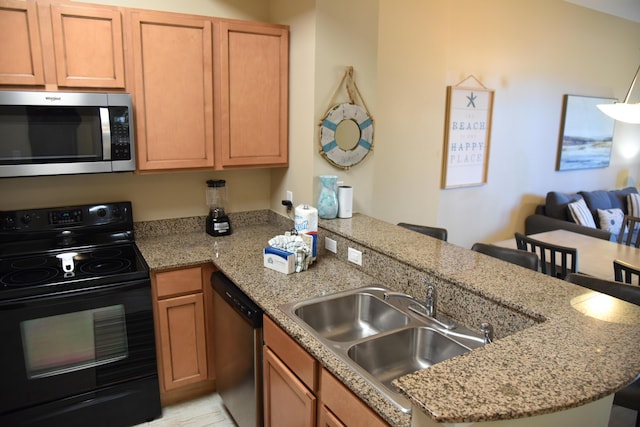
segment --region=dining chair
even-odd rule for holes
[[[483,243],[474,243],[471,248],[471,250],[521,266],[533,270],[538,271],[539,267],[539,256],[535,253],[517,249],[509,248]]]
[[[617,242],[624,245],[629,246],[640,247],[640,217],[637,217],[629,215],[625,215],[622,223],[620,231],[618,234]]]
[[[631,264],[621,260],[616,259],[613,261],[614,273],[614,277],[616,282],[621,282],[629,284],[633,283],[636,284],[640,284],[640,267]]]
[[[447,229],[443,228],[428,226],[418,225],[401,222],[396,225],[401,227],[421,233],[438,239],[443,241],[447,241],[448,235]]]
[[[558,278],[563,279],[570,273],[577,272],[577,249],[548,243],[537,240],[518,232],[515,233],[516,244],[518,249],[532,252],[537,254],[540,259],[540,269],[542,273]]]
[[[592,276],[576,273],[570,273],[566,278],[567,281],[592,290],[609,295],[614,297],[640,306],[640,287],[597,278]],[[633,383],[615,393],[613,404],[633,410],[637,411],[635,425],[636,427],[640,427],[640,379],[636,379]]]

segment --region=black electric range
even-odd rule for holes
[[[131,202],[119,202],[0,212],[0,335],[3,339],[3,349],[0,353],[0,377],[12,387],[0,387],[0,425],[25,426],[124,426],[138,424],[155,418],[161,415],[149,268],[135,245]]]

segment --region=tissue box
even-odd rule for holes
[[[295,273],[295,254],[284,250],[272,247],[267,247],[263,249],[264,267],[266,267],[285,274]]]

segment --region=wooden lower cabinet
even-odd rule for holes
[[[316,412],[316,397],[287,367],[269,348],[264,347],[264,372],[265,426],[280,426],[284,427],[315,426]]]
[[[322,407],[320,411],[321,417],[318,424],[320,426],[378,427],[388,426],[388,424],[381,418],[359,398],[346,387],[335,377],[324,368],[321,368],[319,384],[320,384],[320,390],[319,394]]]
[[[304,426],[308,427],[369,426],[387,426],[389,425],[337,379],[324,368],[286,333],[265,315],[263,322],[264,328],[264,426]]]
[[[192,397],[214,388],[213,343],[211,336],[213,307],[211,286],[207,286],[213,267],[208,265],[152,273],[152,287],[154,299],[154,311],[156,319],[156,339],[161,397],[163,404],[171,403]]]
[[[345,425],[338,419],[336,415],[331,412],[326,406],[321,404],[318,413],[318,427],[345,427]]]

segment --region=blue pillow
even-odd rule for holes
[[[610,192],[610,197],[612,201],[612,207],[621,209],[625,214],[629,213],[629,208],[627,204],[627,194],[637,194],[638,192],[637,187],[628,187],[618,190],[614,190]]]
[[[548,192],[546,197],[545,206],[545,215],[551,217],[567,221],[573,221],[568,212],[568,204],[576,201],[582,198],[579,194],[569,194],[553,191],[555,192]]]

